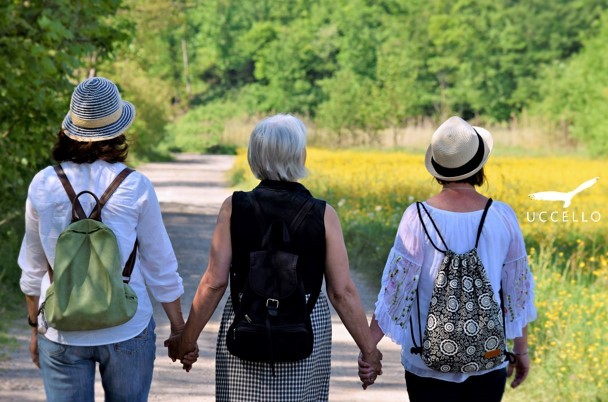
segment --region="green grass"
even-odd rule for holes
[[[526,239],[529,255],[529,262],[536,282],[535,295],[538,318],[529,325],[529,345],[532,364],[530,375],[522,386],[514,390],[507,388],[504,401],[512,402],[527,401],[542,402],[565,401],[608,401],[608,298],[605,290],[608,286],[608,246],[603,231],[588,233],[571,232],[561,237],[548,236],[544,231],[530,231]],[[313,179],[305,183],[314,195],[326,200],[335,207],[340,217],[351,264],[354,270],[361,272],[371,283],[379,283],[387,256],[391,246],[405,205],[391,194],[382,194],[383,200],[376,199],[377,195],[370,194],[368,198],[357,192],[356,205],[365,207],[353,208],[352,200],[344,200],[344,195],[325,183]],[[251,189],[256,183],[242,163],[237,163],[231,173],[233,183],[242,189]],[[412,194],[418,199],[425,199],[425,194]],[[379,209],[373,207],[377,205],[387,206]],[[339,185],[348,186],[342,179]],[[322,174],[317,167],[316,174]]]

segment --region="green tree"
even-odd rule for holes
[[[87,74],[90,60],[106,58],[117,42],[128,38],[128,26],[111,18],[120,9],[120,1],[81,1],[76,4],[66,0],[56,0],[50,3],[13,1],[3,2],[0,6],[0,145],[5,156],[0,162],[0,196],[3,200],[0,206],[0,217],[23,207],[25,191],[34,171],[48,162],[50,147],[68,108],[70,94],[76,81],[73,73],[79,71],[80,79]]]
[[[69,105],[69,97],[77,81],[88,76],[100,60],[107,59],[118,42],[126,40],[130,33],[128,21],[115,17],[122,5],[119,0],[83,0],[76,2],[65,0],[55,0],[42,2],[9,0],[0,3],[0,146],[4,156],[0,161],[0,265],[0,313],[4,317],[11,317],[5,313],[6,306],[14,306],[19,272],[15,267],[23,230],[22,216],[27,188],[35,172],[41,167],[49,163],[50,150]]]
[[[547,68],[542,76],[540,91],[542,100],[533,109],[534,113],[549,118],[553,124],[552,128],[566,135],[572,135],[586,144],[588,149],[592,155],[608,155],[608,103],[608,43],[608,12],[605,12],[599,33],[583,42],[583,49],[566,62],[556,63]]]

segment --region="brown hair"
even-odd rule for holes
[[[449,183],[463,183],[470,184],[474,186],[480,186],[484,184],[486,180],[486,177],[484,171],[484,167],[477,172],[473,175],[464,179],[456,181],[447,181],[436,178],[437,182],[442,185]]]
[[[125,162],[128,154],[128,145],[124,134],[108,140],[93,142],[82,142],[73,140],[66,136],[63,130],[59,130],[56,142],[52,150],[52,157],[56,162],[70,161],[76,163],[92,163],[98,160],[103,160],[110,163]]]

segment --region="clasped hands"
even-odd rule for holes
[[[199,356],[199,349],[197,343],[186,343],[183,339],[180,333],[176,333],[172,332],[169,338],[164,341],[164,346],[168,348],[168,355],[173,361],[180,360],[184,370],[187,372],[191,371],[192,366],[197,360]]]
[[[184,341],[180,333],[172,333],[171,336],[164,342],[164,346],[168,348],[168,355],[174,362],[179,359],[185,371],[189,372],[199,356],[199,349],[197,343],[188,343]],[[383,355],[378,349],[374,349],[371,353],[360,353],[358,359],[358,372],[364,391],[369,386],[374,384],[377,376],[382,375],[382,364],[381,362]]]
[[[381,352],[376,348],[370,353],[366,353],[360,352],[358,359],[358,371],[359,377],[362,383],[362,388],[365,390],[368,386],[373,385],[378,375],[382,375],[382,365],[381,361],[383,356]]]

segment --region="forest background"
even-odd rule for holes
[[[70,94],[77,83],[90,75],[106,76],[117,83],[124,98],[137,105],[137,120],[129,132],[132,163],[171,158],[171,152],[231,152],[244,145],[252,126],[262,116],[278,112],[294,113],[306,121],[312,146],[343,150],[328,156],[320,150],[317,171],[328,180],[314,189],[338,207],[356,189],[339,187],[346,182],[347,161],[355,158],[346,148],[359,152],[373,150],[379,154],[372,167],[399,153],[421,152],[435,127],[449,115],[459,115],[494,132],[499,156],[518,158],[514,174],[526,176],[532,167],[543,170],[542,158],[553,155],[569,158],[568,172],[580,171],[587,161],[596,173],[608,154],[608,5],[605,0],[216,0],[203,1],[135,0],[24,1],[7,0],[0,3],[0,147],[4,155],[0,162],[0,313],[10,317],[20,296],[16,260],[23,232],[23,207],[28,185],[36,171],[50,163],[49,151],[68,107]],[[588,291],[589,304],[576,307],[590,314],[581,317],[581,329],[608,316],[608,304],[597,303],[595,289],[608,280],[605,224],[599,232],[578,234],[544,243],[546,233],[526,231],[533,264],[539,274],[547,270],[540,288],[550,294],[564,292],[557,307],[545,305],[536,335],[548,359],[544,382],[528,389],[538,398],[546,391],[547,400],[603,400],[606,372],[570,367],[574,362],[555,357],[576,331],[559,327],[560,316]],[[366,245],[367,239],[391,239],[405,202],[384,187],[374,194],[359,197],[373,208],[393,203],[392,208],[343,215],[348,245]],[[607,336],[600,335],[591,346],[595,367],[608,367]],[[381,264],[387,250],[353,256],[354,265]],[[416,188],[407,187],[406,197],[422,198],[431,191],[427,181]],[[333,175],[324,176],[321,170],[344,157]],[[328,187],[329,177],[343,177],[333,188]],[[246,174],[236,168],[235,182],[242,181]],[[387,211],[386,220],[370,219]],[[511,187],[500,188],[508,196]]]

